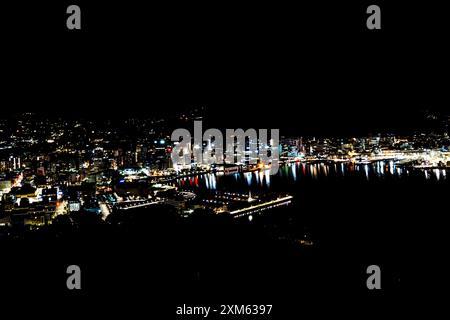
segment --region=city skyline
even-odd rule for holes
[[[306,164],[334,165],[334,172],[337,164],[343,173],[344,166],[352,171],[361,169],[369,180],[369,169],[379,175],[399,173],[423,172],[427,180],[432,175],[445,179],[447,169],[450,165],[450,138],[448,130],[449,117],[427,112],[426,117],[438,125],[437,130],[424,133],[419,131],[412,135],[378,134],[355,137],[282,136],[278,141],[278,132],[270,159],[258,146],[258,137],[245,134],[229,152],[232,157],[227,160],[202,162],[194,155],[199,149],[207,147],[217,152],[213,143],[206,138],[197,141],[195,130],[201,128],[201,116],[196,112],[171,114],[170,120],[159,117],[153,119],[133,118],[119,120],[91,119],[87,120],[38,117],[34,114],[26,113],[8,120],[0,120],[0,163],[3,224],[34,223],[30,219],[39,212],[45,216],[45,225],[57,216],[85,210],[92,211],[105,219],[115,210],[128,210],[134,202],[138,207],[171,203],[183,217],[201,207],[218,212],[237,212],[246,208],[240,205],[234,208],[209,206],[200,195],[200,202],[192,206],[187,204],[199,195],[200,189],[190,190],[195,193],[184,193],[184,179],[188,178],[190,185],[199,186],[199,180],[207,176],[206,188],[215,190],[216,180],[222,175],[232,175],[236,177],[256,172],[262,174],[261,180],[270,185],[269,173],[279,176],[278,167]],[[190,141],[185,141],[190,156],[182,162],[172,154],[177,148],[178,140],[172,140],[171,135],[178,126],[189,125],[197,123]],[[132,190],[137,186],[147,191],[132,191],[133,197],[129,198],[130,191],[123,192],[128,183]],[[282,199],[292,199],[279,195],[266,203]],[[74,190],[86,188],[86,195]],[[248,195],[248,202],[256,201],[258,194],[255,199]],[[18,216],[26,220],[13,222]],[[169,194],[162,197],[156,194]]]

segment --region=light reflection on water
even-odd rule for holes
[[[251,186],[252,182],[253,173],[251,172],[245,172],[244,175],[246,179],[248,187],[249,186]],[[238,174],[235,175],[238,176]]]
[[[446,169],[426,169],[418,170],[406,168],[402,166],[398,166],[392,161],[378,161],[370,164],[332,163],[328,164],[323,162],[311,163],[302,163],[298,162],[282,165],[276,175],[271,176],[269,170],[239,173],[227,176],[210,173],[189,178],[179,178],[172,184],[182,189],[196,189],[196,188],[213,190],[227,188],[231,185],[235,184],[249,188],[269,189],[273,182],[279,183],[288,182],[295,183],[304,179],[314,180],[331,178],[340,179],[347,179],[351,177],[360,177],[368,181],[378,179],[397,178],[408,177],[414,175],[420,177],[425,180],[441,181],[446,179]]]

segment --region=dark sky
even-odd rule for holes
[[[2,27],[6,68],[2,73],[2,113],[7,115],[19,110],[61,115],[107,117],[143,116],[206,105],[212,125],[231,127],[272,127],[298,130],[309,133],[349,133],[381,130],[386,128],[401,129],[414,128],[424,109],[447,111],[448,66],[447,31],[444,8],[425,2],[378,3],[382,9],[382,30],[370,31],[365,28],[365,9],[369,3],[350,4],[345,1],[325,1],[299,5],[255,2],[251,4],[198,2],[180,5],[175,3],[144,5],[128,1],[74,1],[34,2],[8,3],[3,11],[8,13],[2,21]],[[65,8],[73,2],[80,5],[82,10],[82,31],[67,31],[65,25]]]

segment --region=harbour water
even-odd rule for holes
[[[230,175],[226,175],[219,173],[212,173],[196,176],[177,179],[174,184],[181,189],[194,190],[227,190],[245,192],[249,190],[256,192],[279,191],[288,191],[311,181],[324,181],[328,180],[373,182],[375,181],[408,180],[439,183],[447,180],[448,170],[444,168],[426,169],[414,169],[396,165],[394,161],[379,161],[369,164],[335,163],[317,162],[313,163],[297,162],[282,165],[276,175],[270,175],[269,170],[265,170],[249,172],[241,172]]]

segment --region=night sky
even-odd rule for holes
[[[5,10],[9,14],[0,22],[16,32],[5,34],[6,69],[2,73],[2,112],[4,117],[22,110],[52,115],[121,118],[129,116],[147,116],[202,106],[206,107],[210,124],[219,127],[270,127],[307,134],[359,134],[387,130],[408,131],[421,125],[424,110],[429,109],[448,113],[447,93],[448,49],[444,41],[446,32],[444,10],[433,10],[414,5],[379,3],[382,8],[382,30],[370,32],[365,26],[367,3],[353,4],[304,4],[300,6],[271,4],[238,5],[201,3],[192,4],[124,5],[119,2],[95,2],[76,1],[82,8],[82,30],[78,33],[66,30],[65,23],[67,2],[59,1],[52,4],[7,4]]]

